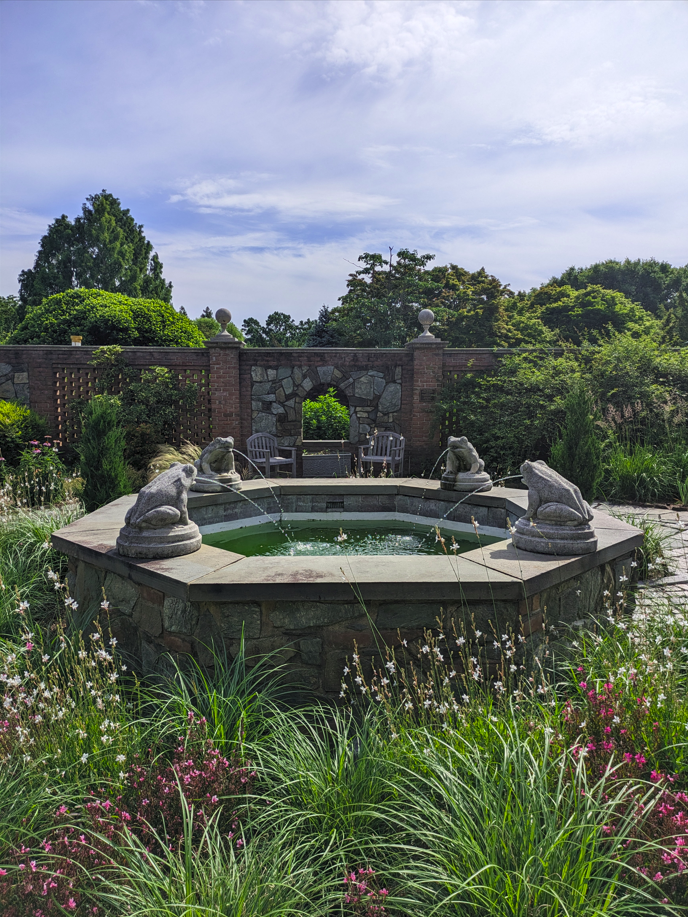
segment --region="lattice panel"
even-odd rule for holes
[[[99,371],[93,366],[60,366],[54,370],[55,394],[58,434],[63,446],[76,444],[80,434],[80,424],[75,406],[76,401],[89,401],[96,392],[96,383]],[[190,410],[180,410],[179,420],[170,437],[170,443],[179,446],[182,440],[188,440],[200,445],[211,441],[211,407],[209,371],[203,368],[181,369],[169,367],[177,376],[181,388],[194,383],[199,388],[195,407]],[[121,394],[123,382],[121,377],[108,390],[111,395]]]
[[[449,435],[459,435],[461,419],[458,410],[445,411],[440,421],[440,432],[441,440],[444,444]],[[443,380],[445,385],[450,385],[460,379],[464,375],[464,371],[449,369],[445,369],[443,375]]]
[[[179,424],[175,429],[175,444],[179,445],[182,440],[188,440],[199,445],[207,444],[212,438],[211,429],[211,406],[209,370],[201,368],[180,370],[177,375],[181,389],[190,383],[198,386],[198,393],[195,407],[190,411],[180,410]]]

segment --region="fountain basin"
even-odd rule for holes
[[[363,657],[379,654],[376,643],[398,644],[399,636],[414,639],[441,620],[472,621],[486,634],[521,629],[526,638],[540,639],[545,608],[548,625],[556,627],[581,620],[600,609],[603,590],[617,590],[622,575],[630,576],[630,560],[644,538],[639,530],[598,511],[594,515],[599,547],[591,555],[560,557],[517,551],[511,544],[507,528],[526,512],[527,492],[501,487],[484,494],[465,495],[440,489],[440,482],[409,479],[280,480],[246,482],[241,493],[189,494],[189,515],[206,539],[247,526],[272,525],[271,519],[311,523],[325,520],[342,528],[364,519],[373,526],[409,520],[469,535],[480,533],[481,543],[461,555],[246,556],[205,543],[195,554],[160,560],[139,560],[118,555],[114,542],[135,497],[124,497],[53,534],[53,544],[70,556],[69,590],[83,608],[99,609],[103,588],[111,605],[111,625],[120,645],[145,673],[164,673],[169,667],[169,653],[181,659],[189,653],[205,664],[213,662],[208,646],[222,644],[235,654],[243,633],[250,656],[278,650],[302,683],[323,694],[338,694],[342,669],[356,642]]]

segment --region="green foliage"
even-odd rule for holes
[[[165,367],[153,366],[139,371],[130,366],[125,358],[121,347],[114,345],[96,349],[91,364],[98,368],[97,391],[101,393],[119,392],[120,422],[125,429],[126,447],[125,456],[128,462],[139,474],[145,473],[160,444],[172,439],[182,411],[191,410],[197,402],[198,387],[194,382],[181,387],[172,371]],[[142,479],[138,486],[146,482]]]
[[[467,373],[444,389],[437,403],[438,416],[445,419],[446,433],[466,435],[476,448],[493,477],[517,473],[522,461],[547,457],[564,418],[564,402],[572,382],[581,373],[578,361],[571,352],[558,357],[544,351],[535,353],[513,354],[501,359],[494,373]]]
[[[239,337],[244,340],[249,347],[305,347],[309,334],[314,324],[314,320],[310,319],[296,323],[288,314],[276,311],[267,316],[264,326],[256,318],[247,318],[242,324],[242,333]]]
[[[317,319],[310,329],[305,346],[314,348],[325,347],[334,347],[341,346],[340,337],[336,330],[334,318],[332,311],[324,304],[321,308]]]
[[[41,416],[27,407],[15,401],[0,400],[0,456],[8,466],[13,466],[19,461],[20,455],[30,440],[43,441],[47,431],[47,423]]]
[[[346,293],[340,299],[340,305],[332,310],[333,330],[345,347],[403,347],[408,340],[420,333],[417,317],[420,310],[436,298],[442,289],[444,278],[426,270],[427,264],[435,258],[431,254],[418,255],[417,251],[400,249],[395,262],[391,250],[388,260],[379,254],[363,253],[358,259],[364,266],[348,276]]]
[[[46,571],[50,569],[63,576],[67,573],[68,557],[54,548],[50,541],[52,532],[71,523],[83,515],[83,508],[78,502],[31,510],[21,509],[3,513],[0,517],[0,633],[0,640],[19,635],[20,625],[30,626],[59,614],[54,587],[46,576]],[[18,616],[16,610],[17,596],[29,605],[23,616]]]
[[[120,200],[104,190],[99,194],[89,196],[73,223],[64,214],[52,223],[43,237],[32,269],[25,270],[19,275],[21,308],[27,312],[39,306],[43,300],[56,294],[79,288],[98,289],[131,297],[171,302],[172,285],[163,279],[161,263],[150,242],[145,238],[142,225],[136,224],[128,209],[122,209]]]
[[[576,291],[570,287],[551,284],[534,291],[531,296],[532,305],[538,309],[540,318],[545,325],[558,335],[560,340],[578,345],[590,337],[597,338],[610,332],[630,332],[637,336],[648,336],[659,333],[659,325],[642,307],[630,301],[621,293],[590,285]]]
[[[552,278],[550,283],[580,290],[592,284],[610,290],[616,290],[632,301],[639,304],[650,313],[660,316],[665,310],[674,308],[679,291],[688,288],[688,265],[681,267],[674,267],[667,262],[659,262],[653,258],[633,260],[627,259],[622,262],[611,259],[582,268],[570,267],[559,277]]]
[[[466,435],[485,460],[487,469],[495,476],[514,473],[525,459],[547,459],[564,423],[564,402],[578,380],[582,380],[601,416],[600,426],[606,439],[602,456],[606,471],[600,491],[608,498],[650,500],[650,493],[665,494],[665,499],[676,499],[678,466],[660,458],[664,451],[672,455],[685,446],[688,436],[688,351],[669,349],[652,340],[619,334],[595,347],[566,351],[560,358],[547,352],[505,355],[492,373],[468,373],[445,388],[437,403],[438,418],[444,423],[446,433]],[[621,472],[629,449],[640,443],[637,458],[648,448],[647,460],[654,468],[644,485],[641,471]],[[653,473],[661,475],[654,485],[648,484]],[[635,491],[629,482],[638,481]],[[623,486],[613,483],[624,479]]]
[[[212,315],[204,316],[192,320],[201,333],[204,339],[206,340],[214,336],[220,332],[221,326]],[[227,331],[239,340],[244,340],[244,335],[231,321],[227,326]]]
[[[679,485],[688,480],[688,443],[668,441],[660,446],[650,446],[643,443],[611,440],[604,451],[603,476],[600,489],[606,500],[664,504],[675,502],[680,504],[684,502]]]
[[[560,438],[553,445],[549,464],[567,479],[578,486],[584,498],[590,502],[594,499],[602,475],[601,460],[601,448],[593,417],[595,408],[594,403],[584,383],[580,381],[572,387],[564,402],[565,419]]]
[[[19,318],[20,304],[18,298],[12,295],[7,296],[0,296],[0,344],[5,343],[9,336],[19,324]]]
[[[100,345],[115,344],[126,346],[198,347],[203,345],[203,336],[191,320],[177,312],[169,303],[159,300],[135,299],[119,294],[92,289],[77,289],[55,295],[28,309],[25,318],[9,339],[16,344],[69,344],[71,335],[82,335],[84,345]]]
[[[41,507],[60,502],[64,499],[67,473],[65,466],[59,457],[57,448],[48,443],[42,444],[34,440],[21,454],[16,474],[8,480],[14,499],[22,505],[29,507]]]
[[[125,447],[125,435],[119,420],[120,407],[117,399],[107,395],[96,395],[85,407],[82,413],[82,429],[78,447],[81,475],[84,481],[83,490],[83,499],[87,512],[92,512],[101,506],[130,492],[124,455]]]
[[[309,400],[304,400],[302,405],[303,419],[303,439],[323,440],[342,439],[348,439],[350,420],[348,409],[337,400],[335,388],[330,387],[326,393]]]

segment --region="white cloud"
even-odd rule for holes
[[[381,209],[391,204],[393,199],[379,195],[356,192],[346,188],[312,184],[299,188],[287,188],[278,182],[272,181],[272,186],[250,191],[241,181],[229,178],[214,178],[189,184],[182,192],[171,196],[170,203],[186,202],[203,213],[218,210],[233,210],[257,213],[269,210],[277,211],[280,219],[314,219],[326,217],[345,218],[358,217]]]

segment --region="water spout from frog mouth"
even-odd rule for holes
[[[511,479],[522,479],[522,474],[505,476],[495,481],[489,481],[484,484],[477,487],[472,491],[467,492],[463,497],[454,504],[437,520],[433,524],[433,528],[425,534],[421,540],[421,544],[430,534],[435,534],[435,527],[440,525],[453,510],[479,491],[484,488],[490,489],[494,484],[498,484]]]

